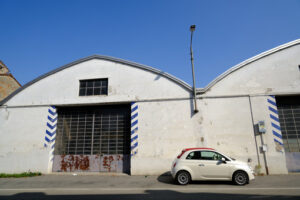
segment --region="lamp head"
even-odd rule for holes
[[[195,27],[197,26],[193,25],[192,25],[190,26],[190,30],[191,32],[195,31]]]

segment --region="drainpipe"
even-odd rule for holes
[[[250,96],[248,96],[249,100],[250,110],[252,122],[253,130],[253,132],[255,140],[256,149],[258,164],[261,165],[259,155],[258,146],[256,136],[255,132],[256,134],[256,132],[254,124],[254,120],[253,116],[252,107]]]

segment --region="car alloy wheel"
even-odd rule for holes
[[[242,171],[239,171],[235,173],[233,179],[234,177],[234,183],[238,185],[245,185],[248,181],[248,177],[246,173]]]
[[[191,178],[190,177],[189,173],[185,171],[180,171],[177,176],[177,182],[181,185],[185,185],[189,183]]]

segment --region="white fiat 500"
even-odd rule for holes
[[[254,179],[253,171],[250,166],[246,163],[241,161],[236,160],[218,152],[211,148],[189,148],[187,149],[183,149],[181,153],[177,157],[174,161],[171,168],[171,174],[178,184],[184,185],[188,184],[192,180],[217,180],[232,181],[238,185],[243,185],[248,184],[250,180]]]

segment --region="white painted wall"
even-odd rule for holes
[[[45,134],[47,115],[47,107],[33,107],[29,108],[0,108],[0,156],[0,173],[18,173],[28,171],[39,171],[47,174],[49,157],[49,149],[43,147]]]
[[[203,119],[202,130],[205,135],[206,142],[211,147],[229,156],[248,163],[248,159],[252,160],[249,164],[254,169],[259,163],[262,167],[261,172],[266,174],[264,158],[263,153],[259,151],[259,147],[262,145],[260,136],[255,136],[253,127],[249,97],[233,97],[229,98],[212,98],[200,100],[199,105],[203,113]],[[287,173],[284,153],[278,152],[275,148],[274,137],[272,133],[271,122],[269,118],[269,113],[267,101],[267,96],[262,96],[258,97],[250,97],[254,124],[258,124],[258,121],[264,120],[265,122],[267,132],[263,136],[264,143],[268,145],[268,151],[266,154],[267,165],[269,169],[269,174],[283,174]],[[255,140],[258,142],[256,146]]]
[[[207,146],[207,142],[200,139],[205,137],[201,127],[200,113],[193,116],[191,114],[191,108],[190,101],[184,100],[182,101],[172,101],[156,102],[138,103],[139,107],[139,140],[138,138],[139,146],[138,153],[132,160],[132,174],[137,175],[141,175],[148,174],[146,175],[161,174],[170,171],[172,162],[181,151],[183,149],[189,147],[203,147]]]
[[[252,160],[251,166],[253,167],[256,165],[257,157],[255,141],[248,98],[242,97],[240,98],[226,98],[204,99],[199,101],[199,105],[203,113],[203,120],[202,129],[205,134],[206,138],[205,138],[210,147],[214,148],[221,152],[231,157],[247,162],[250,157]]]

